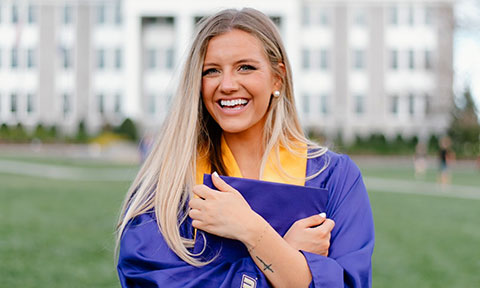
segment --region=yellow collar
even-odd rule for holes
[[[287,177],[276,167],[274,159],[275,156],[273,151],[270,152],[268,158],[263,174],[259,180],[304,186],[305,182],[307,158],[307,148],[297,149],[301,156],[293,154],[284,147],[280,147],[279,155],[281,166],[287,174],[294,178]],[[227,170],[228,176],[243,178],[239,167],[234,157],[223,136],[221,138],[222,157]],[[197,158],[196,184],[203,184],[203,173],[212,173],[210,164],[207,157]]]

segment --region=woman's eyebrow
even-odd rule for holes
[[[233,63],[236,65],[244,63],[253,63],[258,64],[261,62],[252,58],[247,58],[245,59],[241,59]],[[203,67],[212,66],[220,66],[220,65],[214,62],[207,62],[203,64]]]
[[[235,64],[246,63],[258,63],[256,64],[260,63],[260,61],[250,58],[246,58],[248,59],[242,59],[238,61],[235,62]]]

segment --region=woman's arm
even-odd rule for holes
[[[192,224],[194,227],[219,236],[241,241],[247,248],[254,262],[274,287],[308,287],[312,280],[312,276],[306,260],[302,253],[290,245],[260,216],[252,210],[241,194],[218,177],[212,177],[213,183],[220,191],[213,190],[203,185],[194,186],[193,192],[200,198],[190,200],[190,216],[193,220]],[[323,229],[328,230],[327,223]]]
[[[165,287],[174,288],[215,287],[223,288],[242,287],[244,277],[255,279],[256,287],[269,287],[267,280],[249,256],[233,261],[212,263],[199,267],[192,266],[181,259],[170,249],[158,227],[154,212],[140,215],[131,220],[124,231],[120,244],[118,263],[117,268],[121,286],[125,288]],[[183,237],[191,238],[192,227],[190,221],[185,221],[180,228]]]
[[[367,192],[363,183],[359,169],[348,156],[331,153],[329,168],[317,177],[308,181],[308,185],[314,187],[326,187],[330,193],[325,213],[335,222],[335,227],[331,232],[330,245],[327,258],[323,253],[318,254],[314,251],[303,247],[298,248],[305,258],[312,278],[311,287],[371,287],[371,260],[374,244],[374,230],[372,214]],[[195,220],[193,225],[208,232],[222,237],[240,240],[248,247],[254,245],[248,235],[261,234],[264,227],[252,215],[248,205],[239,193],[227,187],[222,193],[199,184],[194,189],[194,193],[205,195],[206,202],[200,199],[192,200],[190,216]],[[271,259],[265,253],[264,248],[258,250],[254,249],[260,259],[268,265],[274,266],[292,263],[287,257],[285,263],[280,257]],[[300,272],[288,274],[298,268],[302,269],[306,266],[300,265],[293,268],[293,263],[285,275],[293,275],[293,280],[307,281]],[[290,249],[283,250],[280,244],[269,252],[282,255],[290,255]],[[312,164],[311,171],[317,171],[322,167],[323,163],[319,161]],[[256,265],[263,271],[264,264],[251,253]],[[201,209],[206,208],[203,212],[195,208],[196,204]],[[275,238],[270,233],[267,238],[271,237],[276,242]],[[278,283],[268,278],[274,285]],[[267,248],[274,247],[270,242]],[[247,231],[249,226],[253,233]],[[272,262],[280,259],[280,263]],[[295,257],[296,261],[300,259]]]

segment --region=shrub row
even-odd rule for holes
[[[21,123],[11,126],[4,123],[0,125],[0,142],[15,143],[26,143],[34,141],[40,141],[44,143],[61,142],[85,143],[105,132],[112,132],[129,140],[134,141],[138,141],[138,135],[135,123],[127,117],[119,126],[113,127],[109,125],[105,125],[99,133],[100,134],[90,135],[87,131],[84,120],[79,122],[76,133],[73,135],[68,136],[59,132],[57,126],[54,125],[50,126],[44,126],[43,124],[39,124],[32,130],[26,129]]]

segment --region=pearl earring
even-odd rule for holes
[[[280,96],[280,91],[276,90],[273,92],[273,96],[277,98]]]

